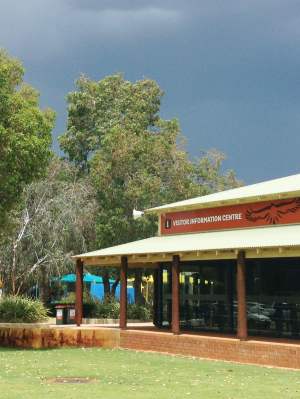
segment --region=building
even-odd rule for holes
[[[154,322],[157,327],[170,329],[175,334],[185,331],[209,332],[235,335],[241,340],[246,340],[250,336],[257,336],[300,339],[300,174],[172,203],[144,211],[157,214],[159,221],[158,236],[75,256],[77,277],[77,297],[76,308],[77,324],[80,325],[82,317],[82,277],[83,265],[119,266],[121,270],[121,300],[120,329],[126,329],[126,289],[128,268],[140,267],[154,269],[155,285]]]

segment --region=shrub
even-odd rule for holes
[[[151,311],[148,307],[136,304],[128,304],[127,313],[127,318],[129,319],[133,319],[146,321],[151,319]]]
[[[88,292],[83,292],[83,311],[84,317],[97,318],[105,318],[118,319],[120,312],[120,302],[113,297],[109,297],[101,301],[98,300],[92,297]],[[127,311],[127,318],[130,319],[142,320],[144,321],[151,320],[151,310],[149,307],[136,304],[128,304]],[[75,304],[75,293],[71,291],[66,297],[62,298],[59,302],[61,304]]]
[[[48,311],[44,306],[41,301],[28,298],[20,296],[7,296],[0,299],[0,322],[23,323],[33,323],[43,321],[48,318]]]
[[[119,317],[120,310],[120,306],[119,302],[113,299],[107,299],[100,302],[99,301],[96,305],[94,312],[92,313],[92,317],[99,318],[107,318],[118,319]]]
[[[107,299],[101,302],[97,302],[94,310],[91,315],[91,317],[100,318],[107,318],[118,319],[120,312],[120,304],[118,300],[112,299]],[[127,309],[127,318],[132,319],[143,320],[143,321],[151,319],[151,312],[149,308],[141,305],[135,304],[128,304]]]
[[[119,314],[120,308],[119,302],[112,298],[107,298],[102,301],[100,301],[94,298],[88,293],[84,291],[83,296],[83,311],[84,317],[99,318],[115,318],[113,319],[119,318]],[[60,300],[59,303],[64,304],[75,304],[75,293],[71,292],[65,297]]]
[[[76,295],[75,292],[69,292],[68,295],[62,298],[58,301],[57,302],[61,304],[75,304],[76,299]],[[88,304],[96,302],[94,299],[88,292],[84,291],[83,294],[83,302],[84,304]]]

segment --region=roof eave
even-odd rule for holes
[[[159,215],[172,212],[191,210],[212,208],[222,206],[243,204],[262,201],[289,198],[300,196],[300,190],[296,190],[298,191],[281,192],[274,194],[269,194],[236,198],[232,198],[227,200],[222,200],[212,201],[201,203],[202,202],[191,204],[176,205],[176,202],[172,207],[172,204],[167,204],[163,206],[146,209],[144,213],[153,214],[157,214]]]
[[[129,266],[134,267],[153,267],[162,262],[171,262],[173,255],[179,255],[183,261],[194,260],[214,260],[235,259],[239,251],[244,250],[247,258],[280,257],[300,256],[300,245],[285,245],[284,247],[280,246],[268,246],[258,247],[260,246],[250,247],[230,248],[213,250],[172,252],[166,252],[147,254],[147,256],[139,254],[131,254],[103,256],[75,256],[71,258],[80,259],[88,266],[95,266],[120,267],[121,263],[121,257],[127,255]]]

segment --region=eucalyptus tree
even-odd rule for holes
[[[99,208],[96,224],[97,246],[101,248],[151,236],[156,234],[157,225],[154,217],[148,216],[135,220],[132,215],[134,208],[142,209],[218,190],[224,187],[235,186],[239,184],[233,172],[221,173],[223,155],[216,151],[203,154],[200,159],[191,160],[184,147],[184,138],[181,134],[178,119],[166,120],[160,117],[160,108],[163,92],[155,81],[146,79],[135,82],[126,81],[122,75],[114,75],[95,82],[82,75],[77,82],[76,90],[68,95],[68,121],[67,130],[60,138],[60,144],[70,160],[78,166],[82,173],[90,175],[96,191]],[[107,269],[103,275],[108,281]]]
[[[94,221],[97,208],[94,190],[87,178],[83,179],[77,177],[77,173],[71,165],[54,157],[48,168],[45,178],[31,183],[25,187],[19,205],[9,213],[10,231],[0,248],[0,275],[4,283],[5,292],[15,294],[25,293],[29,287],[38,281],[41,289],[41,295],[45,302],[47,301],[49,283],[51,276],[60,275],[66,271],[75,269],[70,257],[73,253],[86,252],[95,239]]]

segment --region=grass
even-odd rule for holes
[[[0,348],[0,399],[33,399],[37,398],[82,399],[128,399],[171,399],[193,398],[216,399],[251,399],[269,398],[276,399],[300,399],[300,371],[268,368],[171,356],[122,350],[86,349],[23,350]],[[54,383],[48,381],[56,377],[88,377],[94,380],[88,384],[78,384]]]

